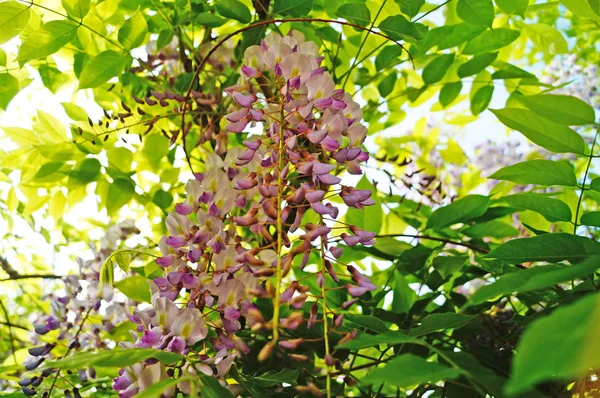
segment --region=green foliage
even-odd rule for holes
[[[27,26],[29,22],[31,13],[29,8],[26,4],[16,1],[8,1],[0,3],[0,44],[4,43],[21,33]]]
[[[515,271],[501,277],[495,282],[489,285],[483,286],[475,292],[470,299],[468,305],[474,305],[479,304],[487,300],[509,295],[515,292],[521,293],[550,288],[560,283],[575,279],[580,279],[593,273],[598,267],[598,256],[587,258],[583,263],[568,266],[550,265],[539,266],[529,269]]]
[[[582,154],[586,151],[586,146],[582,138],[576,132],[569,128],[549,121],[549,120],[539,117],[534,113],[527,110],[515,108],[506,108],[492,111],[503,124],[512,129],[517,130],[523,134],[531,141],[539,145],[552,152],[564,153],[569,152]]]
[[[51,21],[45,24],[39,29],[32,33],[21,45],[16,59],[22,62],[26,62],[31,60],[44,58],[56,52],[75,39],[78,27],[75,23],[67,20],[63,21]]]
[[[451,380],[457,378],[461,373],[459,369],[451,368],[434,362],[430,362],[420,357],[410,354],[404,354],[396,357],[387,363],[384,367],[373,370],[366,378],[362,380],[362,384],[383,384],[392,385],[398,387],[408,387],[416,384],[427,383],[435,383],[441,380]]]
[[[371,19],[371,15],[369,10],[365,4],[359,3],[348,3],[344,4],[337,9],[336,14],[340,17],[345,19],[354,24],[362,26],[369,26]]]
[[[560,200],[536,194],[519,194],[517,195],[510,195],[503,198],[509,205],[515,208],[531,210],[539,213],[549,221],[553,222],[560,221],[572,221],[572,214],[571,210],[567,204]]]
[[[142,13],[138,11],[132,17],[127,20],[119,30],[118,37],[119,42],[127,49],[132,49],[140,46],[144,41],[148,29],[146,21]]]
[[[234,19],[243,23],[250,23],[252,18],[250,11],[246,5],[237,0],[219,0],[216,4],[216,8],[219,13],[224,17]]]
[[[594,109],[590,105],[575,97],[570,96],[543,94],[545,95],[524,96],[519,99],[530,109],[536,113],[556,123],[567,125],[584,125],[594,123],[595,119]]]
[[[127,58],[120,54],[111,50],[107,50],[99,54],[93,58],[86,64],[81,73],[79,80],[79,89],[99,87],[110,79],[120,74],[125,66]]]
[[[559,185],[568,186],[575,186],[577,183],[576,177],[572,167],[564,163],[547,160],[531,160],[505,167],[492,174],[490,178],[501,180],[506,180],[521,184],[537,184],[545,186]]]
[[[456,7],[456,11],[459,18],[468,23],[475,25],[485,25],[491,27],[494,19],[494,7],[491,0],[459,0]]]
[[[591,353],[598,351],[595,337],[599,333],[597,317],[599,295],[595,294],[590,294],[574,303],[558,309],[551,314],[533,322],[525,332],[518,348],[512,373],[512,377],[506,389],[507,393],[514,394],[528,390],[535,384],[545,380],[554,379],[564,380],[575,379],[586,375],[589,369],[597,368],[600,364],[599,358]]]
[[[426,229],[437,228],[443,228],[478,217],[482,216],[488,208],[489,198],[481,195],[470,195],[458,200],[447,206],[443,207],[432,213],[427,222]]]
[[[523,262],[542,261],[556,262],[566,260],[573,262],[580,261],[592,255],[600,254],[600,245],[594,241],[587,238],[572,235],[564,233],[555,233],[553,234],[545,234],[529,238],[516,239],[506,242],[493,250],[485,257],[493,259],[502,260],[514,264]]]

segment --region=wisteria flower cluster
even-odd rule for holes
[[[129,220],[110,226],[101,240],[99,251],[94,244],[89,244],[94,257],[88,260],[77,258],[80,274],[62,278],[66,288],[61,292],[54,292],[45,297],[50,303],[51,314],[40,314],[34,322],[34,332],[31,337],[35,347],[28,350],[30,356],[25,363],[25,370],[34,371],[48,359],[56,358],[73,352],[107,348],[107,341],[101,337],[101,332],[109,332],[128,319],[128,308],[136,303],[131,300],[115,296],[113,286],[100,284],[100,274],[102,265],[118,247],[118,242],[124,241],[129,236],[140,232],[135,226],[133,220]],[[44,379],[59,377],[56,369],[46,368],[38,375],[25,377],[19,382],[26,396],[35,396],[40,392],[45,395],[49,392],[39,391]],[[79,379],[83,383],[96,377],[96,370],[92,367],[78,370]],[[102,314],[102,323],[91,321],[92,316]],[[80,396],[78,389],[73,387],[73,396]],[[71,390],[64,393],[70,395]]]
[[[168,233],[158,244],[163,255],[156,261],[164,270],[164,277],[154,278],[152,308],[134,311],[131,320],[137,324],[134,346],[159,349],[184,354],[192,359],[182,372],[192,374],[202,373],[219,378],[223,385],[232,362],[241,355],[255,355],[263,361],[276,350],[294,350],[303,340],[288,338],[286,331],[292,331],[304,323],[310,328],[317,322],[324,322],[324,340],[328,339],[328,328],[340,328],[344,317],[326,305],[326,277],[346,290],[350,297],[339,310],[348,309],[360,295],[377,287],[354,267],[337,263],[344,246],[374,244],[374,233],[336,222],[341,210],[328,199],[339,195],[345,206],[361,209],[374,203],[370,191],[341,185],[340,173],[361,174],[360,163],[367,160],[368,154],[361,148],[367,129],[360,124],[361,108],[344,90],[336,90],[332,78],[324,69],[314,43],[305,41],[299,32],[291,32],[287,36],[269,35],[260,45],[247,48],[241,79],[226,91],[236,104],[226,116],[225,130],[232,134],[247,134],[243,147],[231,147],[223,157],[213,153],[206,156],[205,170],[186,185],[186,197],[167,218]],[[161,364],[147,362],[123,370],[113,383],[121,397],[130,397],[160,379],[170,377]],[[311,253],[315,253],[321,264],[311,275],[322,289],[321,295],[310,297],[309,288],[294,278],[294,263],[302,270],[307,266]],[[271,336],[260,352],[251,354],[247,342],[237,334],[244,327],[256,333],[265,332]],[[254,303],[257,297],[273,301],[273,316],[269,319]],[[274,95],[267,98],[257,81],[268,81]],[[327,367],[334,363],[328,348],[325,361]],[[323,303],[323,313],[318,321],[319,302]],[[307,212],[313,212],[312,222],[305,221]],[[190,387],[181,382],[178,386],[183,392]],[[299,386],[299,390],[310,389],[315,386]]]

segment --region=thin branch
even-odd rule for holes
[[[349,69],[346,77],[342,86],[343,89],[345,87],[350,77],[352,71],[358,64],[358,58],[365,44],[369,37],[368,33],[361,42],[353,61]],[[384,0],[378,10],[376,14],[367,31],[369,33],[373,33],[372,29],[375,27],[375,23],[377,20],[387,1],[388,0]]]
[[[10,322],[6,322],[0,321],[0,325],[4,325],[5,326],[23,330],[26,331],[30,331],[30,329],[24,326],[16,324]]]
[[[16,347],[14,341],[14,337],[12,328],[13,328],[9,317],[8,312],[2,300],[0,300],[0,309],[1,309],[6,320],[6,325],[8,326],[10,343],[11,347],[12,353],[13,358],[16,364],[18,363],[16,355]]]
[[[585,185],[588,174],[592,161],[593,157],[594,149],[600,130],[600,128],[596,130],[593,142],[591,147],[590,154],[588,157],[588,161],[584,175],[582,183],[581,191],[579,197],[576,209],[574,224],[573,234],[576,235],[577,233],[578,221],[580,209],[585,189]]]
[[[19,275],[17,271],[12,267],[6,258],[0,256],[0,268],[1,268],[8,274],[10,278],[13,278]]]
[[[375,237],[406,237],[418,239],[422,239],[436,241],[448,244],[451,244],[465,247],[478,252],[486,254],[489,253],[489,250],[467,243],[453,240],[425,235],[411,234],[386,234],[382,235],[378,235]]]
[[[17,280],[28,279],[61,279],[65,276],[60,275],[48,274],[28,274],[24,275],[18,274],[4,279],[0,279],[0,282],[4,282]]]

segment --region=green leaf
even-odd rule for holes
[[[123,279],[117,282],[115,282],[114,286],[129,298],[135,301],[140,302],[150,302],[151,299],[150,294],[150,289],[146,278],[138,275],[134,275]]]
[[[530,184],[534,184],[546,186],[558,185],[567,186],[577,186],[577,180],[573,169],[567,164],[555,161],[538,159],[538,160],[524,161],[501,169],[492,174],[489,178],[500,180],[507,180],[523,185]]]
[[[525,193],[524,194],[512,195],[504,197],[503,198],[509,205],[515,208],[522,209],[531,210],[541,214],[546,219],[552,222],[563,221],[567,222],[572,220],[572,214],[568,205],[561,200],[541,195]]]
[[[147,348],[132,348],[128,349],[114,349],[97,353],[87,352],[81,352],[60,360],[46,362],[43,368],[74,369],[86,368],[91,366],[104,367],[126,367],[151,358],[157,359],[166,364],[173,364],[183,359],[182,355],[162,350],[158,350]]]
[[[365,328],[373,331],[379,333],[384,333],[389,330],[387,326],[379,318],[372,316],[368,315],[352,314],[346,314],[345,319],[350,324],[355,328]]]
[[[82,161],[80,165],[70,173],[70,177],[69,182],[73,184],[84,184],[84,185],[96,180],[100,174],[101,170],[101,164],[97,159],[93,158],[87,158]]]
[[[166,209],[171,205],[173,201],[173,197],[170,193],[165,191],[161,189],[159,189],[154,193],[152,201],[158,206],[162,209]]]
[[[580,224],[585,225],[597,227],[600,227],[600,211],[594,211],[592,212],[588,212],[583,214],[580,219]]]
[[[394,272],[393,276],[394,280],[393,298],[392,302],[391,309],[394,313],[401,314],[405,314],[409,312],[415,302],[417,298],[417,294],[410,286],[404,277],[400,272]]]
[[[78,89],[93,88],[97,87],[103,84],[113,77],[120,75],[127,61],[127,58],[120,54],[111,50],[107,50],[97,55],[87,63],[82,71],[80,76]]]
[[[417,337],[428,334],[433,332],[450,329],[456,329],[465,325],[478,316],[476,315],[469,315],[453,313],[433,313],[426,316],[418,327],[411,330],[409,335]]]
[[[436,57],[424,68],[422,75],[423,80],[425,84],[432,84],[438,82],[443,78],[447,71],[454,61],[455,53],[451,53],[449,54],[443,54]]]
[[[18,127],[1,127],[7,137],[9,138],[21,148],[29,148],[34,145],[39,145],[40,141],[37,134],[31,130]],[[1,80],[1,74],[0,76],[0,82]],[[0,83],[0,89],[2,86]]]
[[[7,56],[5,51],[1,48],[0,49],[0,67],[5,67],[7,63]]]
[[[457,223],[468,221],[470,219],[483,215],[488,208],[489,200],[488,196],[478,195],[468,195],[446,206],[440,208],[431,214],[427,222],[426,229],[434,228],[439,229],[447,227]]]
[[[185,380],[187,378],[178,378],[176,379],[168,378],[155,383],[146,388],[142,391],[138,392],[135,396],[137,398],[161,398],[164,396],[163,393],[168,390],[175,387],[177,384]],[[188,378],[188,380],[192,380],[192,378]]]
[[[401,331],[390,331],[376,335],[364,333],[360,334],[354,339],[348,341],[338,346],[338,348],[342,348],[352,350],[356,350],[376,346],[382,344],[391,345],[409,343],[418,344],[422,343],[416,337],[412,337]]]
[[[600,244],[590,239],[563,233],[550,233],[528,238],[515,239],[504,243],[486,255],[485,258],[501,260],[513,264],[538,261],[557,262],[565,260],[572,262],[582,260],[591,255],[600,254]]]
[[[425,52],[429,49],[434,46],[439,50],[441,50],[454,47],[459,46],[477,36],[486,30],[485,26],[478,26],[460,22],[462,23],[451,25],[447,25],[432,29],[428,33],[425,39],[417,44],[421,52]]]
[[[566,40],[559,31],[549,25],[541,23],[536,23],[532,24],[523,24],[524,30],[537,48],[541,51],[547,52],[551,54],[563,54],[568,52],[568,44]]]
[[[399,5],[401,12],[407,15],[411,18],[414,18],[419,12],[421,8],[425,3],[425,0],[394,0]]]
[[[160,167],[161,160],[168,154],[169,150],[169,140],[161,135],[155,134],[147,137],[144,142],[143,154],[150,164],[151,169],[154,171],[158,171]]]
[[[570,125],[580,125],[593,124],[595,121],[595,111],[589,104],[573,96],[545,94],[517,97],[522,102],[531,110],[541,116],[559,124]]]
[[[468,257],[460,255],[458,256],[439,256],[432,258],[431,265],[444,279],[462,268],[468,259]]]
[[[392,93],[395,84],[397,79],[397,71],[393,71],[384,77],[378,85],[378,90],[381,96],[385,97]]]
[[[117,211],[131,200],[134,194],[135,190],[134,184],[132,180],[122,178],[118,178],[113,181],[109,186],[106,203],[107,211],[110,216]]]
[[[458,96],[462,89],[462,82],[458,81],[459,82],[448,83],[444,85],[440,91],[439,96],[439,102],[444,108],[451,104]]]
[[[519,37],[520,31],[502,28],[491,30],[487,30],[485,31],[468,42],[463,50],[463,54],[470,55],[496,51],[506,46],[514,41]]]
[[[477,223],[470,227],[461,230],[460,232],[470,237],[479,238],[486,238],[486,237],[499,239],[519,235],[519,230],[504,222],[497,220],[492,220],[487,222]]]
[[[80,19],[87,15],[90,9],[90,5],[91,1],[89,0],[61,0],[62,5],[70,16]]]
[[[402,53],[402,48],[396,44],[392,44],[385,47],[378,53],[375,59],[375,67],[377,71],[380,71],[387,68],[395,65],[400,62],[399,58]]]
[[[285,15],[289,15],[295,17],[302,17],[308,15],[312,9],[313,5],[313,0],[275,0],[274,8],[274,12],[278,14]]]
[[[111,255],[114,259],[119,267],[125,272],[129,272],[130,266],[131,268],[132,253],[129,249],[121,249],[113,252]]]
[[[459,18],[468,23],[475,25],[483,25],[491,27],[494,19],[494,8],[492,0],[458,0],[456,11]]]
[[[560,0],[566,7],[566,8],[574,14],[580,17],[592,19],[596,21],[600,21],[600,17],[595,13],[591,7],[589,2],[586,0]]]
[[[278,371],[272,370],[257,376],[252,376],[251,378],[254,383],[261,387],[272,387],[284,383],[297,384],[296,380],[298,379],[299,371],[296,369],[282,369]]]
[[[0,3],[0,44],[4,43],[21,33],[27,26],[29,22],[31,14],[30,7],[26,4],[15,1],[8,1]]]
[[[143,43],[148,31],[148,27],[142,12],[139,9],[132,17],[127,20],[119,30],[118,37],[119,42],[127,49],[131,49],[139,47]]]
[[[459,377],[462,373],[460,369],[452,368],[440,364],[436,362],[430,362],[423,358],[412,354],[401,354],[390,361],[382,368],[376,368],[369,373],[362,379],[361,384],[381,384],[394,386],[400,388],[404,388],[418,385],[424,383],[429,383],[433,384],[443,380],[450,380]]]
[[[44,58],[56,52],[75,39],[77,32],[78,25],[68,20],[62,20],[60,21],[51,21],[45,24],[39,29],[29,36],[20,46],[16,60],[24,62],[31,60]]]
[[[198,372],[196,376],[198,380],[199,384],[198,388],[201,396],[204,398],[234,398],[233,394],[226,388],[222,386],[216,377],[208,376],[202,372]]]
[[[372,198],[377,202],[371,206],[367,206],[363,209],[349,208],[345,216],[345,222],[371,232],[379,233],[383,222],[383,213],[381,201],[373,193]],[[357,189],[370,190],[375,193],[377,191],[364,175],[356,186]]]
[[[205,12],[197,15],[195,21],[196,24],[200,26],[207,27],[215,28],[221,26],[227,22],[227,20],[209,12]]]
[[[552,264],[534,267],[523,270],[519,270],[502,276],[495,282],[491,284],[482,286],[476,290],[466,305],[476,305],[495,298],[510,295],[516,292],[525,293],[530,291],[546,289],[560,283],[583,278],[592,273],[600,267],[600,257],[594,256],[579,264],[564,266]]]
[[[581,298],[573,304],[562,306],[555,310],[549,315],[536,320],[526,329],[517,347],[513,362],[510,380],[506,388],[507,394],[515,394],[529,390],[537,383],[547,380],[562,380],[569,381],[581,378],[589,373],[590,369],[600,368],[600,343],[597,337],[600,333],[600,293],[594,293]]]
[[[20,91],[20,87],[19,82],[15,77],[8,73],[0,73],[0,109],[6,109],[11,101],[16,95]]]
[[[494,90],[494,86],[490,84],[482,87],[477,90],[471,99],[470,104],[470,108],[471,112],[474,116],[478,115],[488,108],[491,101]]]
[[[565,126],[554,123],[537,115],[531,111],[519,108],[506,108],[504,109],[491,110],[503,124],[512,129],[519,131],[534,143],[552,152],[561,153],[573,153],[584,154],[587,148],[586,144],[581,136],[573,130]]]
[[[349,22],[358,25],[366,27],[371,23],[371,16],[370,12],[368,8],[365,4],[361,3],[346,3],[339,7],[336,12],[337,16],[347,20]]]
[[[216,10],[224,17],[234,19],[243,23],[250,23],[252,19],[251,13],[247,6],[237,0],[218,0],[216,3]]]
[[[529,4],[529,0],[495,0],[496,4],[504,13],[509,14],[524,16],[524,14]]]
[[[523,78],[532,79],[536,79],[535,75],[513,65],[502,61],[497,61],[495,65],[497,70],[492,74],[492,79],[519,79]]]
[[[492,53],[485,53],[475,56],[463,64],[459,66],[457,73],[460,78],[462,78],[476,74],[482,71],[494,61],[498,55],[497,51]]]
[[[423,35],[417,28],[417,27],[401,15],[394,15],[396,16],[391,16],[382,21],[378,26],[381,31],[392,39],[397,41],[406,40],[419,40],[423,39]]]

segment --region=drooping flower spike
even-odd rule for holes
[[[348,300],[340,311],[352,305],[360,295],[377,288],[353,267],[335,263],[344,252],[342,242],[349,246],[374,244],[374,234],[337,221],[341,209],[329,199],[337,194],[346,207],[361,209],[374,203],[370,191],[342,185],[342,174],[361,174],[360,164],[369,158],[362,147],[367,131],[360,123],[362,116],[360,107],[348,93],[338,89],[324,67],[316,44],[304,41],[302,33],[293,31],[285,36],[270,34],[258,45],[246,49],[239,82],[224,91],[232,100],[221,128],[230,134],[244,134],[243,147],[232,147],[206,157],[205,170],[186,184],[186,201],[177,204],[166,220],[168,232],[158,243],[162,254],[156,261],[164,274],[154,279],[151,308],[133,310],[130,320],[137,325],[132,346],[158,349],[188,355],[189,374],[199,372],[219,378],[223,385],[232,362],[241,355],[254,355],[262,361],[278,350],[283,352],[295,349],[304,342],[289,333],[304,323],[310,328],[319,321],[327,325],[323,339],[328,339],[328,329],[341,327],[344,317],[327,309],[328,278],[341,289],[346,289]],[[162,365],[147,361],[121,371],[113,385],[122,398],[132,396],[170,375]],[[295,280],[294,263],[301,269],[311,262],[311,254],[316,255],[321,266],[312,274],[322,292],[317,296],[306,286]],[[272,337],[260,353],[250,352],[249,343],[237,335],[244,328]],[[255,303],[256,298],[272,299],[274,311],[272,316],[263,315]],[[327,368],[335,365],[329,350],[324,358]],[[311,223],[303,217],[310,212],[316,214]],[[189,390],[189,382],[177,385],[182,391]],[[282,306],[290,306],[284,317],[279,315]],[[300,360],[303,355],[285,354]]]

